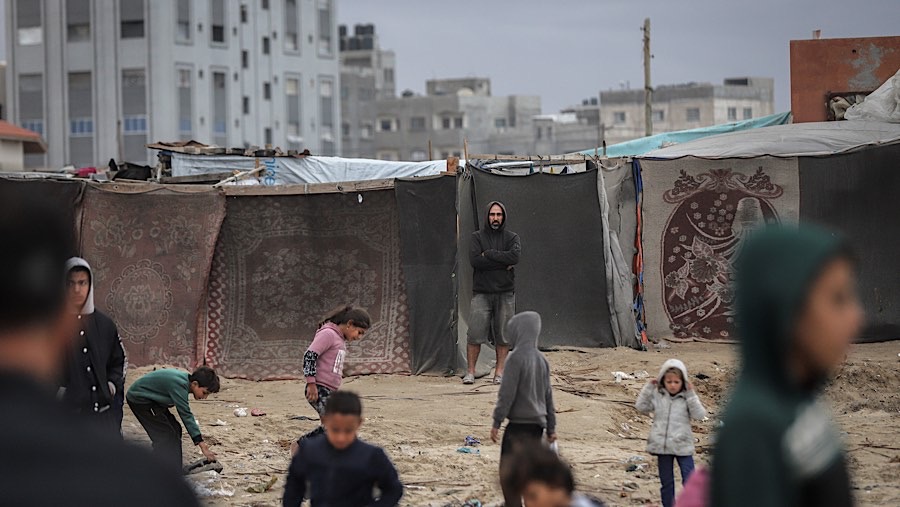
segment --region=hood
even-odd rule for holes
[[[491,201],[486,208],[482,229],[486,231],[494,231],[491,227],[490,220],[490,209],[495,205],[500,206],[502,210],[504,218],[502,223],[497,231],[503,231],[506,226],[508,218],[508,214],[505,206],[502,202],[498,201]]]
[[[80,313],[82,315],[93,314],[95,310],[94,303],[94,278],[92,270],[87,261],[79,257],[72,257],[66,262],[65,269],[67,276],[71,269],[78,266],[86,268],[90,274],[90,287],[86,301]]]
[[[735,288],[738,333],[740,338],[742,354],[742,375],[775,382],[779,385],[800,388],[788,373],[787,353],[793,339],[792,328],[812,283],[828,262],[840,256],[850,257],[850,251],[844,239],[831,231],[811,226],[774,226],[755,231],[748,237],[735,264],[736,277]]]
[[[672,368],[676,368],[680,370],[682,374],[685,387],[689,380],[687,368],[681,360],[675,359],[669,359],[664,362],[660,369],[657,379],[660,388],[664,388],[663,383],[663,377],[668,370]]]
[[[526,311],[513,316],[506,325],[506,331],[505,336],[511,349],[517,350],[528,349],[537,349],[541,328],[541,316],[536,312],[530,311]]]

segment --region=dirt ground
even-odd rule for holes
[[[709,438],[717,421],[736,368],[734,346],[691,343],[643,352],[626,349],[570,349],[546,353],[553,369],[560,452],[573,467],[579,489],[604,499],[610,505],[653,505],[659,502],[656,465],[643,450],[651,418],[637,413],[632,405],[645,379],[615,381],[611,371],[654,375],[663,361],[671,356],[684,360],[703,403],[710,412],[708,420],[694,425],[695,436],[699,439],[697,461],[704,464],[709,458]],[[345,387],[363,396],[365,421],[360,437],[384,448],[396,465],[407,490],[401,505],[457,506],[474,497],[486,504],[498,503],[502,500],[497,482],[499,447],[489,442],[490,421],[497,389],[484,378],[473,386],[463,386],[457,378],[390,376],[348,378]],[[214,495],[204,499],[209,506],[279,506],[289,460],[289,441],[317,425],[315,421],[291,419],[298,416],[317,417],[303,398],[303,385],[297,381],[259,382],[223,379],[222,391],[203,402],[192,401],[193,411],[225,470],[219,479],[207,487]],[[900,505],[900,342],[854,346],[850,358],[826,393],[844,434],[858,505]],[[148,439],[127,408],[123,428],[128,439],[148,443]],[[457,453],[468,434],[481,440],[480,454]],[[235,407],[262,408],[268,413],[263,417],[234,417]],[[202,457],[185,434],[184,446],[186,462]],[[273,487],[265,493],[249,493],[246,488],[267,482],[276,477]],[[131,380],[152,369],[145,367],[128,372]],[[641,469],[628,473],[628,464],[637,464]]]

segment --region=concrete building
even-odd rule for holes
[[[375,121],[378,115],[376,105],[377,101],[396,98],[395,69],[395,56],[393,51],[382,50],[379,45],[374,25],[355,25],[353,35],[349,34],[346,26],[342,24],[339,28],[340,45],[341,99],[341,133],[343,150],[342,155],[346,157],[373,157],[377,150],[375,146]]]
[[[334,0],[65,0],[7,0],[7,116],[11,122],[41,134],[50,146],[47,154],[26,155],[26,167],[105,165],[108,158],[153,163],[145,144],[157,140],[195,139],[224,146],[275,144],[285,149],[308,149],[322,155],[340,154],[340,110],[336,99],[339,86],[338,41]]]
[[[654,87],[652,113],[654,133],[676,131],[708,126],[774,114],[774,78],[726,78],[721,86],[708,83],[693,83]],[[601,91],[600,96],[600,111],[601,123],[605,125],[607,144],[613,144],[645,136],[644,107],[644,89],[626,89],[621,90]]]
[[[0,120],[0,172],[22,171],[25,169],[24,162],[26,154],[41,154],[46,152],[46,146],[41,136],[36,133],[11,124],[5,121]]]

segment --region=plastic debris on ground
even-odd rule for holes
[[[479,449],[475,449],[468,447],[461,447],[457,449],[458,454],[459,453],[470,454],[480,454],[480,450]]]
[[[632,380],[636,378],[633,375],[620,371],[611,372],[611,373],[615,379],[615,383],[621,383],[622,380]]]
[[[252,493],[263,493],[270,490],[274,485],[277,481],[277,477],[274,476],[269,478],[266,482],[253,485],[246,488],[246,491]]]
[[[258,417],[267,415],[265,411],[263,409],[257,408],[253,408],[250,412],[251,416]]]
[[[474,447],[482,444],[479,440],[473,436],[470,435],[465,437],[465,446],[470,447]]]
[[[480,500],[476,499],[470,499],[465,502],[462,506],[463,507],[482,507],[482,504]]]
[[[245,417],[248,415],[247,410],[248,409],[244,408],[239,407],[239,408],[234,409],[233,414],[237,417]]]
[[[196,495],[201,498],[222,497],[230,497],[234,496],[235,490],[222,479],[216,471],[206,471],[200,473],[186,476],[192,487]]]
[[[216,420],[216,421],[210,424],[210,426],[226,426],[229,424],[228,423],[219,419]]]
[[[647,378],[651,375],[645,370],[641,370],[643,371],[638,371],[633,374],[636,379],[642,379]]]
[[[205,458],[193,462],[183,467],[183,471],[185,475],[192,474],[198,474],[203,472],[212,471],[217,473],[221,473],[224,467],[218,462],[212,462]]]
[[[672,347],[671,346],[668,342],[664,340],[660,340],[659,342],[654,345],[654,348],[658,350],[668,349]]]

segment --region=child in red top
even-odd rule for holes
[[[305,395],[308,401],[321,417],[324,413],[327,400],[330,395],[341,387],[343,368],[347,351],[345,342],[360,340],[371,325],[371,319],[366,310],[348,305],[337,308],[324,317],[314,338],[304,356],[303,372],[307,382]],[[324,429],[321,425],[314,430],[299,438],[291,447],[292,456],[296,453],[302,440],[324,433]]]

